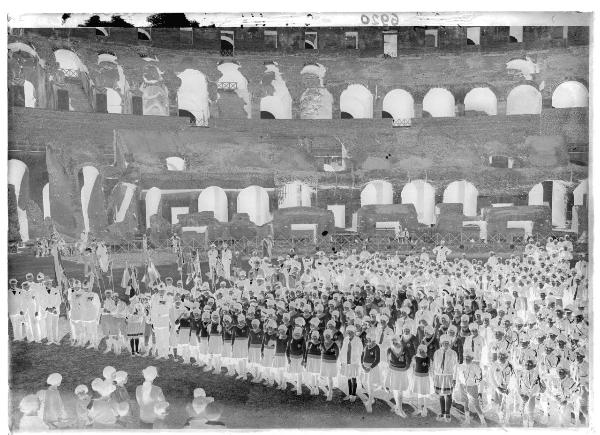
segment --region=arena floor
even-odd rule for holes
[[[170,405],[167,421],[170,428],[182,428],[186,420],[185,405],[191,401],[194,388],[201,387],[225,407],[221,420],[230,428],[365,428],[438,427],[459,426],[458,411],[453,409],[454,416],[451,425],[435,421],[435,412],[439,406],[434,396],[429,404],[430,414],[427,418],[417,417],[401,418],[391,412],[389,407],[381,401],[377,401],[371,414],[366,413],[362,402],[342,402],[342,393],[336,390],[332,402],[327,402],[324,395],[310,396],[307,389],[302,397],[296,396],[290,384],[285,392],[246,381],[237,381],[224,375],[207,374],[197,367],[189,366],[173,360],[161,361],[146,357],[132,357],[128,354],[116,355],[102,353],[104,346],[103,342],[99,351],[70,347],[68,337],[64,337],[61,345],[48,345],[18,342],[11,342],[9,386],[11,393],[10,407],[13,426],[21,414],[18,410],[18,403],[23,396],[46,388],[46,378],[50,373],[58,372],[63,375],[62,389],[67,405],[73,400],[72,392],[77,385],[83,383],[89,385],[94,378],[101,377],[103,368],[108,365],[129,373],[128,390],[132,398],[135,394],[135,387],[143,382],[141,371],[148,365],[155,365],[160,375],[154,383],[161,387]],[[9,277],[16,277],[21,281],[27,272],[53,274],[52,258],[37,258],[21,255],[10,255],[9,260]],[[83,265],[71,262],[64,262],[67,276],[83,278]],[[174,277],[177,272],[175,265],[158,267],[163,278],[169,274]],[[114,269],[115,283],[121,282],[122,270]],[[61,317],[61,329],[66,335],[68,327],[65,319]],[[412,412],[412,407],[405,404],[405,412]],[[488,421],[489,426],[495,426],[494,421]],[[138,412],[133,408],[133,416]]]

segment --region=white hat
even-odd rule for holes
[[[52,386],[57,386],[61,384],[62,380],[62,376],[58,373],[53,373],[49,375],[47,379],[47,384],[48,384]]]
[[[106,379],[114,380],[116,370],[114,367],[110,366],[106,366],[103,370],[103,377]]]

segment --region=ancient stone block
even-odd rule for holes
[[[539,233],[544,234],[549,233],[552,229],[552,222],[551,209],[545,205],[539,206],[521,206],[495,207],[485,208],[483,211],[483,217],[487,224],[487,232],[489,236],[499,233],[507,233],[507,221],[533,221],[533,233]]]
[[[290,207],[277,210],[273,213],[273,233],[275,238],[287,238],[301,234],[309,237],[313,237],[313,231],[307,227],[306,229],[299,228],[299,231],[293,230],[293,225],[306,225],[317,224],[316,231],[317,236],[331,234],[334,229],[334,216],[332,211],[314,207]]]
[[[370,205],[362,207],[357,211],[358,221],[357,229],[359,233],[372,234],[376,233],[377,222],[398,222],[403,228],[407,228],[411,231],[418,229],[419,225],[417,219],[417,213],[413,204],[392,204],[390,205]]]

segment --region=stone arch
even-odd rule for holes
[[[455,117],[455,99],[453,94],[448,90],[444,88],[431,88],[426,94],[423,99],[423,112],[427,112],[432,117]]]
[[[169,116],[169,112],[168,93],[164,86],[157,85],[153,85],[145,86],[142,91],[143,111],[143,115],[165,116]]]
[[[401,194],[401,198],[402,204],[414,204],[418,217],[419,222],[427,225],[431,225],[435,223],[435,188],[427,182],[423,180],[414,180],[403,187]]]
[[[271,221],[272,217],[269,208],[269,197],[266,189],[259,186],[254,185],[246,188],[240,191],[237,197],[237,213],[247,213],[251,221],[257,225],[261,226]]]
[[[271,85],[273,89],[273,95],[263,97],[260,102],[261,119],[292,119],[292,98],[286,84],[278,67],[275,63],[266,64],[266,69],[265,73],[272,73],[274,76]],[[263,117],[263,113],[272,115],[272,117]]]
[[[43,214],[45,220],[45,218],[49,218],[51,217],[50,196],[50,183],[46,183],[43,188],[42,190],[43,208]]]
[[[150,228],[151,217],[157,214],[162,196],[161,189],[156,187],[152,187],[152,188],[148,190],[145,197],[146,215],[146,228]]]
[[[149,31],[139,28],[137,30],[138,39],[141,40],[146,40],[150,41],[152,39]]]
[[[179,110],[186,110],[194,116],[194,121],[196,125],[206,125],[210,116],[209,107],[208,89],[206,77],[202,72],[192,69],[187,69],[177,75],[182,81],[177,93],[178,105]]]
[[[24,80],[24,84],[23,85],[24,91],[25,107],[35,108],[36,106],[35,88],[33,84],[29,81],[28,80]]]
[[[216,67],[222,74],[217,83],[218,93],[217,101],[221,112],[221,116],[227,118],[239,118],[239,107],[227,107],[231,105],[224,102],[231,99],[232,93],[244,102],[241,109],[249,120],[251,116],[250,94],[248,88],[248,81],[239,70],[240,64],[233,62],[223,62]]]
[[[401,89],[394,89],[386,94],[383,100],[383,105],[382,118],[404,119],[413,118],[415,117],[414,104],[414,100],[411,94],[405,90]]]
[[[111,88],[107,88],[106,90],[107,108],[107,112],[109,113],[122,114],[122,99],[119,93],[115,90]]]
[[[390,182],[383,180],[375,180],[368,183],[363,189],[360,196],[361,207],[369,205],[376,205],[393,204],[393,187]]]
[[[444,191],[443,196],[443,203],[463,203],[463,215],[472,217],[477,215],[477,206],[478,190],[473,184],[464,180],[459,181],[455,181],[449,184]]]
[[[295,181],[290,183],[285,184],[281,190],[278,203],[278,208],[299,207],[312,207],[312,199],[313,189],[300,181]]]
[[[170,171],[185,171],[186,169],[186,164],[185,160],[180,157],[167,157],[166,160],[167,170]]]
[[[342,93],[340,97],[340,103],[341,117],[351,119],[371,119],[373,116],[373,95],[365,86],[358,84],[351,84]]]
[[[587,87],[578,81],[566,81],[557,86],[552,95],[552,107],[559,108],[589,107],[589,95]]]
[[[565,228],[567,224],[568,194],[568,183],[561,180],[547,180],[537,184],[529,191],[528,200],[528,205],[549,205],[552,215],[552,224],[554,227]]]
[[[538,89],[531,85],[525,84],[516,87],[511,90],[507,97],[506,104],[506,115],[537,114],[541,113],[542,105],[542,96]]]
[[[83,71],[87,72],[87,69],[77,54],[70,50],[64,49],[59,49],[54,51],[55,60],[59,64],[59,68],[65,70]]]
[[[470,90],[465,96],[464,101],[465,111],[470,111],[482,113],[489,115],[497,115],[497,98],[494,92],[489,87],[477,87]]]
[[[8,162],[8,184],[13,184],[17,205],[17,214],[19,225],[19,231],[22,241],[24,242],[29,240],[29,231],[27,211],[23,208],[25,205],[21,197],[28,195],[28,181],[29,173],[27,165],[22,161],[15,159],[10,159]]]
[[[202,190],[198,198],[198,212],[207,211],[213,211],[215,219],[221,222],[228,222],[228,201],[227,196],[224,190],[217,186],[211,186]]]
[[[90,201],[94,187],[94,186],[99,175],[98,169],[93,166],[85,166],[79,171],[82,175],[83,181],[80,192],[82,212],[83,216],[84,228],[86,232],[90,231],[89,209]]]
[[[32,57],[38,59],[39,59],[39,56],[36,51],[33,47],[25,43],[21,42],[15,42],[7,44],[7,48],[10,53],[22,52],[26,53]]]

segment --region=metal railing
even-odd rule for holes
[[[534,234],[529,238],[523,235],[499,233],[491,235],[485,240],[474,238],[472,233],[437,233],[433,231],[420,231],[411,233],[408,239],[392,235],[378,234],[368,237],[362,235],[349,233],[338,233],[326,236],[278,238],[272,240],[271,256],[285,256],[292,250],[299,255],[310,255],[320,251],[330,255],[335,252],[356,250],[359,252],[364,249],[388,254],[397,252],[405,254],[420,251],[423,247],[431,249],[443,242],[455,252],[476,253],[521,251],[530,240],[545,245],[549,236],[560,237],[563,233]],[[179,240],[180,245],[184,253],[197,250],[203,260],[207,259],[206,253],[213,242],[219,250],[225,242],[233,252],[238,252],[243,257],[251,256],[255,253],[261,257],[268,251],[263,238],[257,237],[230,239],[209,239],[207,236],[204,240],[198,239]],[[111,253],[134,253],[143,251],[143,241],[139,239],[105,242]],[[148,250],[159,252],[175,252],[171,240],[155,242],[147,240]],[[587,243],[574,243],[574,252],[587,252]],[[75,249],[75,256],[79,255]]]

